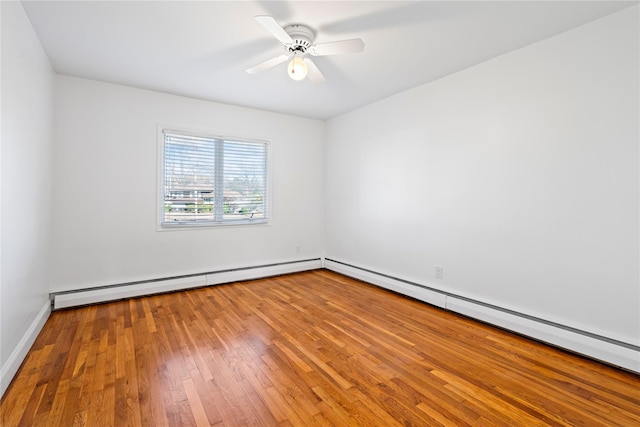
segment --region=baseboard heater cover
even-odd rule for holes
[[[467,316],[532,338],[640,374],[640,346],[604,337],[585,331],[535,318],[528,315],[449,293],[374,271],[330,259],[324,259],[325,268],[411,297],[441,308]]]
[[[56,292],[51,293],[52,308],[55,310],[149,295],[169,292],[245,280],[249,280],[272,276],[322,268],[322,259],[311,259],[246,267],[164,278],[87,288],[77,290]]]
[[[370,270],[354,266],[329,259],[325,259],[324,266],[328,269],[378,286],[416,299],[441,308],[445,308],[446,304],[446,295],[425,287],[400,279]]]

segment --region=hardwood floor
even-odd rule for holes
[[[533,426],[543,425],[640,426],[640,377],[534,342],[325,270],[310,272],[53,312],[0,405],[1,426],[244,426],[353,426],[462,426],[466,425]]]

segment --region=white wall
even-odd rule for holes
[[[0,240],[1,255],[0,294],[0,394],[1,396],[49,314],[50,241],[51,229],[52,128],[53,70],[19,2],[2,1],[0,6],[2,11],[1,18],[2,43],[1,58],[1,144],[1,225]]]
[[[327,125],[326,170],[326,257],[629,343],[640,345],[639,212],[639,63],[638,5],[581,27],[330,120]],[[444,279],[434,279],[435,265],[444,266]]]
[[[54,219],[52,291],[58,291],[279,262],[321,257],[323,248],[323,171],[324,122],[268,112],[236,107],[64,76],[57,76],[55,83],[55,103],[56,119],[54,169],[55,197],[52,207]],[[272,199],[272,225],[171,231],[156,231],[157,199],[157,124],[167,124],[226,135],[271,141]]]

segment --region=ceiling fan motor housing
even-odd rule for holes
[[[294,24],[286,27],[284,29],[294,41],[283,46],[287,52],[302,55],[306,53],[313,43],[315,36],[314,32],[310,28],[303,25]]]

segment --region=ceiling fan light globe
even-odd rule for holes
[[[303,58],[299,57],[294,57],[289,63],[287,69],[289,77],[297,81],[303,80],[307,75],[308,70]]]

